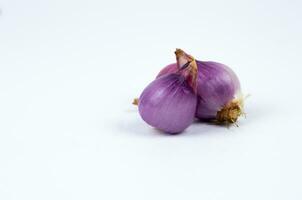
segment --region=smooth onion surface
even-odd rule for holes
[[[177,133],[181,132],[185,129],[191,124],[194,119],[196,108],[197,102],[197,98],[192,89],[187,82],[183,76],[179,74],[172,73],[170,74],[164,75],[150,83],[144,90],[139,98],[139,112],[144,121],[150,125],[163,131],[169,133]]]

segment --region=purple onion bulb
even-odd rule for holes
[[[242,113],[242,99],[239,79],[236,75],[230,68],[225,65],[215,62],[209,62],[197,61],[198,69],[199,69],[198,76],[198,85],[197,89],[198,97],[198,104],[196,112],[196,117],[202,120],[210,120],[215,119],[221,122],[228,122],[232,123],[236,122],[238,118]]]
[[[172,133],[177,133],[181,132],[185,129],[191,124],[194,119],[195,111],[196,111],[197,99],[192,88],[188,84],[183,76],[178,74],[168,74],[157,79],[150,83],[140,96],[138,105],[140,114],[143,120],[150,125],[159,129],[165,132]]]
[[[195,116],[197,101],[196,89],[197,69],[196,61],[191,57],[188,56],[177,50],[175,53],[178,59],[179,59],[186,64],[183,64],[184,68],[178,69],[173,73],[169,73],[156,79],[146,87],[139,98],[138,105],[140,114],[143,120],[152,126],[168,133],[179,133],[186,129],[193,121]]]

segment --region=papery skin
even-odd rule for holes
[[[163,68],[159,73],[156,78],[160,77],[160,76],[168,74],[175,73],[178,71],[178,67],[177,63],[174,63],[170,64]]]
[[[197,89],[198,97],[198,104],[196,112],[196,117],[203,120],[208,120],[215,119],[218,111],[222,109],[226,104],[237,98],[240,92],[240,84],[238,79],[234,72],[230,68],[223,64],[215,62],[208,61],[208,62],[197,61],[198,69],[199,70],[198,75],[197,81],[198,85]]]
[[[237,98],[241,95],[240,83],[238,78],[234,72],[227,66],[223,64],[215,62],[209,61],[196,61],[198,67],[197,88],[198,100],[196,112],[196,117],[202,120],[209,120],[216,119],[217,113],[220,110],[228,103]],[[158,78],[164,75],[171,73],[175,73],[178,69],[178,64],[174,63],[167,66],[160,71],[156,78]]]
[[[180,74],[173,73],[171,74],[164,75],[156,79],[147,86],[139,98],[138,109],[139,107],[139,112],[144,121],[148,123],[148,124],[165,132],[173,134],[182,132],[184,130],[193,122],[195,114],[197,102],[197,97],[193,90],[187,82],[184,76]]]

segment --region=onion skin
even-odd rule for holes
[[[197,102],[197,98],[192,87],[189,84],[184,76],[180,74],[173,73],[171,74],[163,75],[149,84],[145,89],[139,98],[138,106],[140,115],[144,121],[150,125],[163,131],[169,133],[174,134],[182,132],[184,130],[193,122],[195,114]]]
[[[197,92],[199,97],[198,100],[198,106],[196,112],[196,117],[202,120],[208,120],[217,119],[217,113],[222,109],[229,103],[236,99],[240,92],[240,84],[238,79],[234,72],[228,67],[220,63],[208,61],[208,62],[197,61],[198,69],[199,70],[198,74],[197,85],[198,83]],[[230,122],[236,122],[237,118],[235,119],[230,119],[229,123]],[[223,119],[218,121],[224,121]],[[228,121],[228,119],[225,120]]]
[[[159,73],[156,78],[160,77],[160,76],[168,74],[175,73],[178,71],[178,65],[175,63],[171,63],[173,64],[168,65],[162,69]]]
[[[196,112],[196,117],[203,121],[216,120],[220,123],[226,122],[231,123],[236,122],[238,117],[244,113],[242,112],[243,106],[243,101],[241,95],[240,83],[238,78],[234,72],[227,66],[223,64],[215,62],[209,61],[196,61],[198,67],[197,88],[198,100]],[[156,78],[158,78],[166,74],[173,73],[177,71],[179,67],[177,63],[174,63],[167,66],[160,71]]]

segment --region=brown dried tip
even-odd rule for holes
[[[138,100],[138,98],[134,98],[133,102],[131,103],[134,105],[138,105],[139,98]]]
[[[216,119],[218,123],[235,123],[237,120],[239,116],[244,115],[244,113],[242,109],[242,103],[240,100],[236,99],[233,100],[224,106],[221,110],[217,112]]]
[[[175,52],[176,57],[178,66],[180,68],[185,65],[185,64],[189,62],[190,64],[193,61],[195,61],[194,57],[193,57],[190,55],[189,55],[186,53],[181,49],[179,49],[177,48]],[[197,69],[197,66],[196,67]]]
[[[182,69],[185,65],[189,69],[187,74],[186,75],[188,81],[191,86],[196,93],[197,85],[197,77],[198,69],[197,64],[194,58],[190,55],[189,55],[182,50],[180,49],[176,49],[175,53],[177,61],[178,69]],[[189,67],[188,65],[189,63]]]

